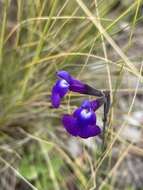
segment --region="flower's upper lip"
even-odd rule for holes
[[[84,100],[82,104],[81,105],[82,108],[89,109],[91,108],[91,104],[89,100]]]
[[[68,72],[63,70],[57,72],[57,76],[65,80],[70,84],[72,79],[72,78]]]

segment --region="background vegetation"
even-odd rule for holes
[[[141,0],[68,0],[0,0],[0,37],[0,190],[92,190],[143,190],[143,154],[142,145],[143,129],[143,90],[142,85],[143,79],[142,75],[143,53],[143,1]],[[77,95],[73,93],[63,100],[62,104],[58,110],[51,108],[50,97],[51,89],[56,79],[55,72],[61,69],[66,70],[79,79],[98,89],[107,89],[111,91],[111,97],[112,103],[109,116],[108,127],[106,131],[106,143],[107,149],[103,152],[101,149],[102,140],[98,137],[85,140],[78,138],[73,138],[66,133],[61,123],[60,119],[63,113],[70,113],[80,104],[83,99],[92,97]],[[102,119],[103,111],[101,108],[97,113],[98,123],[102,128]]]

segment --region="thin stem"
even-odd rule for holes
[[[102,148],[104,152],[105,149],[105,144],[106,136],[105,134],[106,130],[107,118],[110,107],[110,91],[101,91],[93,88],[88,85],[86,85],[86,93],[84,93],[90,95],[100,97],[100,107],[104,102],[104,107],[103,122],[103,132],[102,141],[103,139]]]
[[[105,132],[106,130],[107,118],[110,107],[110,95],[109,91],[105,91],[104,93],[105,97],[104,109],[103,124],[103,138],[102,149],[105,150],[105,144],[106,136]]]

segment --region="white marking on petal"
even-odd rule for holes
[[[88,109],[83,109],[81,112],[81,116],[86,119],[90,118],[92,113],[87,110]]]
[[[69,85],[67,81],[63,79],[60,81],[60,86],[63,87],[68,87]]]

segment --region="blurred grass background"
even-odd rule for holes
[[[87,0],[0,0],[0,115],[0,190],[94,190],[143,190],[143,148],[142,144],[143,130],[143,107],[142,103],[143,99],[143,79],[142,75],[143,53],[143,0]],[[83,99],[92,97],[85,96],[72,93],[63,100],[62,104],[58,110],[51,108],[50,97],[51,89],[56,79],[56,71],[61,69],[66,70],[76,77],[95,88],[103,90],[110,90],[112,103],[109,116],[108,128],[106,132],[106,143],[107,147],[104,153],[101,150],[101,139],[98,137],[85,140],[69,136],[65,131],[61,123],[60,119],[63,113],[70,113],[81,103]],[[102,128],[102,117],[103,111],[101,108],[97,113],[98,123]]]

